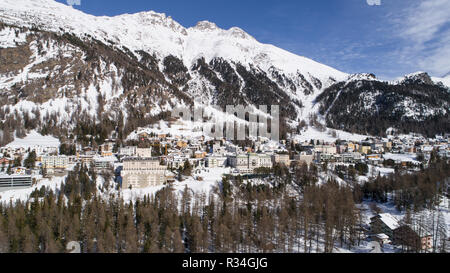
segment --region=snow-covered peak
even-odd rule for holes
[[[427,84],[433,84],[433,83],[428,73],[421,71],[410,74],[406,75],[405,74],[404,80],[403,78],[402,82],[413,81],[418,81]]]
[[[247,39],[255,39],[247,33],[245,31],[238,27],[233,27],[228,30],[231,36],[238,38]]]
[[[205,21],[199,21],[194,28],[194,29],[202,31],[206,31],[217,30],[219,29],[217,25],[215,23],[204,20]]]
[[[163,13],[159,13],[152,11],[148,11],[144,12],[141,12],[133,14],[125,14],[116,16],[111,18],[116,20],[120,20],[126,22],[130,21],[134,21],[139,24],[144,28],[146,27],[161,26],[168,28],[174,31],[182,34],[187,35],[186,29],[181,25],[177,22],[173,20],[171,16],[167,16]],[[107,18],[109,17],[104,17]]]
[[[377,80],[376,76],[374,74],[368,73],[359,73],[355,74],[352,74],[348,76],[348,80],[347,81],[367,80]]]
[[[169,55],[174,55],[181,59],[188,68],[202,56],[208,62],[217,56],[233,62],[240,63],[246,66],[253,65],[267,72],[270,67],[275,67],[287,74],[295,75],[299,73],[312,76],[325,83],[329,82],[331,77],[335,81],[345,80],[348,75],[335,69],[270,45],[260,43],[240,28],[234,27],[227,30],[219,28],[216,24],[206,21],[201,21],[194,27],[186,28],[164,14],[151,11],[132,14],[127,14],[111,17],[90,15],[66,5],[50,0],[1,0],[0,13],[0,21],[14,25],[36,27],[46,30],[60,33],[69,32],[81,37],[88,34],[97,39],[106,43],[112,41],[117,45],[125,46],[132,51],[143,50],[154,54],[161,59]]]

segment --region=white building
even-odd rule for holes
[[[114,167],[114,164],[118,162],[118,159],[114,156],[106,156],[104,157],[97,156],[93,157],[93,160],[95,168],[99,170],[100,169],[109,169]]]
[[[166,174],[167,166],[163,165],[160,165],[160,159],[155,157],[153,158],[128,158],[124,159],[123,164],[123,170],[121,171],[122,181],[122,189],[133,188],[143,188],[151,186],[156,186],[164,184],[166,181]]]
[[[289,167],[290,165],[290,158],[289,154],[274,154],[271,156],[272,160],[272,164],[284,164],[284,165]]]
[[[215,168],[222,167],[226,167],[227,163],[227,158],[223,156],[207,156],[209,157],[205,158],[206,162],[206,166],[209,168]]]
[[[45,156],[41,157],[41,161],[42,165],[43,168],[48,170],[49,169],[65,169],[67,168],[69,163],[69,159],[68,157],[64,155],[59,155],[61,156]]]
[[[127,156],[132,157],[136,156],[136,154],[137,146],[127,146],[125,147],[121,147],[119,150],[119,155]]]
[[[270,155],[264,154],[248,153],[246,154],[242,154],[234,155],[229,157],[229,162],[231,166],[237,169],[240,173],[245,174],[250,174],[254,173],[255,169],[262,168],[272,168],[272,160]]]
[[[137,157],[146,158],[151,158],[152,156],[152,149],[150,148],[137,148],[136,151],[136,155]]]

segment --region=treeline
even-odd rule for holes
[[[448,89],[443,86],[416,82],[408,82],[393,85],[385,82],[361,80],[347,83],[342,82],[335,84],[328,88],[315,99],[320,103],[319,113],[326,116],[326,123],[328,127],[358,133],[385,136],[387,129],[391,127],[397,128],[399,133],[417,132],[429,137],[433,137],[437,134],[442,134],[450,131],[450,117],[448,113],[450,103],[448,93]],[[412,110],[419,113],[412,117],[405,115],[410,111],[408,107],[417,107]],[[410,106],[406,107],[398,107],[406,100],[411,100]],[[347,111],[342,111],[343,107]]]
[[[447,190],[446,185],[446,180],[448,182],[450,175],[450,165],[447,161],[437,158],[435,162],[431,163],[429,167],[419,172],[409,173],[403,173],[397,172],[388,176],[379,176],[363,185],[361,189],[365,198],[378,202],[387,202],[390,197],[398,210],[410,210],[419,211],[423,209],[433,209],[439,204],[440,200],[439,196],[445,194]]]
[[[283,165],[276,165],[262,184],[255,180],[246,180],[242,177],[224,177],[221,183],[207,195],[194,193],[188,188],[179,194],[169,185],[151,196],[147,196],[132,202],[123,202],[118,192],[111,190],[114,186],[107,177],[103,185],[99,185],[96,173],[90,168],[79,166],[69,173],[64,184],[56,192],[43,188],[34,192],[28,201],[5,204],[0,204],[0,252],[65,252],[67,243],[71,241],[80,242],[82,252],[88,253],[105,252],[110,253],[141,252],[150,253],[171,252],[196,253],[219,252],[333,252],[338,247],[350,249],[359,245],[365,238],[362,213],[356,204],[365,198],[381,202],[387,201],[390,193],[399,209],[419,211],[424,208],[432,208],[437,204],[438,196],[444,191],[443,181],[450,176],[447,162],[436,158],[428,169],[415,173],[396,174],[386,177],[379,177],[360,186],[356,184],[345,186],[331,180],[319,185],[318,168],[313,165],[300,164],[290,171]]]

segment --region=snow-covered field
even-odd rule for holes
[[[49,179],[44,179],[40,180],[37,184],[29,188],[23,189],[17,189],[0,192],[0,202],[3,203],[15,202],[17,201],[26,202],[29,198],[31,194],[35,189],[40,190],[42,186],[51,189],[55,191],[61,187],[65,180],[65,176],[57,177],[56,176]]]
[[[415,163],[419,164],[420,162],[416,160],[416,154],[397,154],[387,153],[383,155],[383,158],[386,160],[390,159],[396,161],[401,161]]]
[[[300,142],[308,141],[312,139],[319,140],[323,140],[327,142],[335,142],[337,139],[353,141],[361,141],[371,136],[366,135],[354,134],[340,130],[334,130],[336,133],[336,137],[333,137],[332,134],[333,129],[327,129],[323,132],[309,125],[308,128],[300,134],[294,136],[294,139]]]
[[[20,148],[26,148],[24,149],[39,147],[46,147],[59,148],[60,144],[59,140],[51,136],[43,136],[35,131],[33,130],[24,138],[23,139],[17,138],[12,142],[5,146],[15,149]]]

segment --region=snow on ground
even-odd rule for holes
[[[15,47],[20,44],[22,44],[26,42],[26,33],[18,33],[16,34],[15,30],[9,27],[6,27],[2,30],[0,30],[0,48],[4,48]]]
[[[378,166],[368,165],[369,170],[368,171],[367,175],[359,176],[357,178],[359,182],[366,182],[368,181],[370,177],[375,177],[379,175],[382,176],[387,176],[387,175],[395,173],[395,169],[393,168],[380,167]]]
[[[218,184],[222,179],[222,175],[231,173],[232,169],[230,168],[214,168],[216,169],[205,170],[198,174],[193,175],[195,176],[202,177],[204,181],[199,181],[191,177],[181,182],[176,182],[172,184],[174,189],[177,194],[181,195],[184,190],[186,186],[191,190],[191,193],[195,193],[200,194],[205,193],[207,197],[210,191],[215,187],[219,185]],[[167,187],[163,185],[157,186],[140,189],[126,189],[122,190],[121,196],[125,202],[134,201],[147,195],[152,195],[165,187]]]
[[[63,29],[76,35],[81,36],[88,34],[105,43],[111,40],[115,43],[121,43],[132,51],[141,50],[148,52],[155,52],[158,58],[162,59],[168,55],[180,56],[188,68],[198,59],[202,57],[208,62],[213,58],[219,56],[243,64],[254,64],[266,70],[273,66],[280,69],[285,73],[295,74],[299,72],[305,75],[312,75],[323,83],[328,83],[331,77],[338,81],[347,79],[348,74],[342,72],[304,57],[296,55],[272,45],[260,43],[240,28],[234,27],[227,30],[219,28],[213,23],[205,21],[200,22],[194,27],[186,28],[164,14],[158,13],[152,11],[133,14],[127,14],[111,17],[104,16],[98,17],[87,14],[63,4],[48,0],[3,0],[0,9],[2,19],[7,23],[28,26],[37,25],[47,30],[59,32]],[[29,16],[29,10],[33,10],[33,16]]]
[[[443,78],[436,77],[432,77],[433,82],[437,83],[441,82],[446,86],[449,88],[450,88],[450,75],[447,76]]]
[[[308,141],[312,139],[321,140],[328,142],[335,142],[337,139],[353,141],[361,141],[371,136],[366,135],[354,134],[340,130],[336,130],[336,137],[332,137],[331,133],[334,129],[328,129],[323,132],[311,126],[307,126],[309,127],[304,131],[302,131],[300,135],[294,135],[294,139],[300,142]]]
[[[23,139],[17,138],[12,142],[7,145],[6,146],[14,149],[23,147],[24,149],[39,147],[52,147],[59,148],[60,144],[59,140],[51,136],[44,136],[40,134],[33,130],[24,138]]]
[[[140,128],[129,135],[127,139],[136,139],[140,133],[169,134],[172,136],[180,136],[194,138],[198,138],[204,135],[206,140],[213,139],[212,128],[216,128],[216,131],[221,132],[220,128],[230,122],[235,122],[239,125],[246,124],[250,124],[244,119],[227,113],[225,109],[215,108],[218,106],[208,105],[198,105],[198,109],[203,109],[202,117],[209,121],[197,121],[193,122],[189,120],[190,116],[187,121],[182,117],[173,123],[161,120],[159,123],[149,127]],[[250,110],[254,111],[254,113],[261,117],[270,117],[270,115],[253,106],[250,106]],[[183,108],[181,104],[180,107],[175,109],[183,113]],[[190,112],[189,109],[187,114],[192,115],[196,118],[195,114]],[[177,115],[174,111],[173,115]]]
[[[0,203],[9,203],[10,201],[14,202],[19,201],[23,202],[27,201],[31,194],[35,189],[40,190],[42,186],[47,187],[53,190],[59,189],[65,180],[66,176],[56,177],[56,176],[49,179],[43,179],[33,186],[29,188],[23,189],[17,189],[1,192],[0,193]]]
[[[383,158],[386,160],[390,159],[396,161],[403,161],[415,163],[420,163],[419,161],[415,160],[416,158],[416,154],[397,154],[387,153],[383,155]]]
[[[445,196],[440,204],[439,209],[439,210],[443,215],[445,220],[446,226],[446,228],[448,236],[450,236],[450,199],[446,197]]]
[[[183,122],[180,122],[180,124],[173,124],[169,126],[167,122],[161,120],[160,122],[152,127],[142,128],[133,132],[129,135],[127,139],[138,139],[138,135],[142,133],[146,133],[148,134],[153,133],[157,135],[160,134],[169,134],[172,136],[180,136],[194,138],[200,138],[203,134],[202,130],[194,127],[190,127]]]

